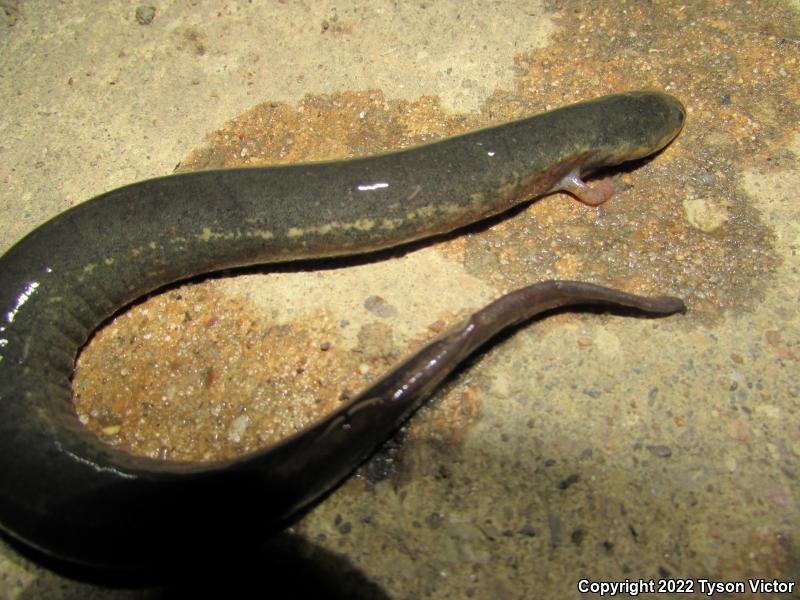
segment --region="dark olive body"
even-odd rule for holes
[[[161,561],[180,553],[249,537],[255,541],[286,526],[345,477],[395,430],[459,362],[503,327],[555,306],[587,302],[621,304],[663,315],[683,309],[681,301],[669,298],[647,299],[575,282],[547,282],[503,297],[408,359],[339,411],[281,443],[234,460],[214,463],[167,462],[131,455],[104,444],[78,422],[71,401],[71,378],[75,356],[95,328],[124,305],[166,284],[224,268],[362,253],[448,232],[555,189],[567,177],[651,154],[668,144],[682,128],[685,110],[677,100],[659,92],[633,92],[605,97],[403,151],[347,161],[187,173],[148,180],[110,191],[58,215],[26,235],[0,259],[0,526],[15,539],[58,559],[101,568],[130,568]]]

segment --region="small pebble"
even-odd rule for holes
[[[121,426],[119,425],[112,425],[102,428],[102,430],[101,430],[103,434],[110,436],[116,435],[121,430]]]
[[[433,512],[426,517],[426,522],[431,529],[438,529],[442,524],[444,520],[444,516],[440,513],[437,512]]]
[[[156,11],[156,7],[143,5],[136,8],[135,15],[137,22],[141,25],[147,25],[151,24],[155,17]]]
[[[560,489],[564,490],[571,486],[575,483],[579,481],[580,476],[576,473],[570,475],[560,482],[559,487]]]
[[[672,455],[672,451],[670,447],[665,445],[646,445],[647,450],[657,457],[666,458],[670,457]]]
[[[364,302],[364,307],[370,312],[382,318],[388,318],[397,316],[398,312],[397,308],[379,296],[369,296]]]
[[[572,542],[576,545],[580,545],[585,537],[585,531],[581,528],[574,530],[571,534],[571,538]]]

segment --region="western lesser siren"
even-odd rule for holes
[[[342,409],[280,443],[233,460],[209,464],[170,462],[130,455],[104,444],[80,425],[72,408],[70,382],[76,354],[96,327],[121,307],[163,285],[208,272],[240,266],[362,253],[448,232],[550,191],[566,189],[591,205],[601,203],[608,195],[585,186],[579,177],[597,169],[651,154],[667,145],[680,132],[686,111],[677,99],[659,92],[640,91],[607,96],[423,146],[382,155],[335,162],[194,172],[147,180],[113,190],[67,210],[33,230],[0,258],[0,523],[7,534],[47,554],[78,564],[106,567],[134,567],[165,559],[184,549],[251,536],[255,539],[285,526],[343,479],[399,426],[457,364],[504,327],[553,307],[582,303],[622,305],[657,314],[668,314],[684,309],[681,300],[665,297],[648,299],[584,283],[549,281],[514,292],[492,303],[402,363]]]

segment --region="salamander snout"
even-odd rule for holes
[[[673,96],[665,94],[660,94],[663,103],[666,115],[667,126],[665,129],[672,132],[672,135],[668,141],[671,141],[681,130],[685,121],[686,115],[686,110],[684,106],[678,99]]]

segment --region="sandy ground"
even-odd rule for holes
[[[336,405],[447,324],[513,287],[556,277],[595,281],[642,293],[670,293],[687,299],[688,314],[657,321],[601,314],[560,314],[517,330],[465,368],[417,415],[402,436],[293,529],[276,552],[225,561],[231,549],[209,549],[210,564],[163,582],[90,580],[45,567],[4,544],[0,548],[0,598],[157,598],[201,590],[268,592],[283,583],[330,598],[578,598],[578,581],[639,581],[709,588],[703,582],[796,581],[800,569],[798,459],[800,452],[798,205],[800,7],[794,2],[416,2],[103,2],[0,2],[0,251],[56,213],[115,186],[184,169],[341,158],[402,147],[606,93],[639,88],[663,89],[681,99],[689,109],[686,129],[671,147],[651,161],[616,175],[617,196],[599,210],[585,207],[558,193],[499,221],[385,261],[314,271],[247,272],[187,285],[140,303],[96,335],[79,360],[77,413],[103,440],[150,456],[207,459],[244,452],[315,418],[314,410]],[[175,325],[188,310],[199,316],[200,331]],[[197,403],[221,407],[209,419],[195,418]],[[117,342],[139,335],[135,357]],[[193,385],[205,394],[176,404]],[[137,411],[142,404],[153,408],[149,422]],[[270,343],[250,344],[253,332]]]

